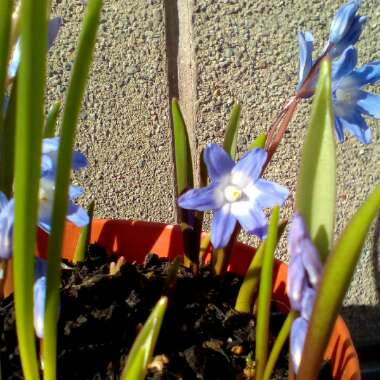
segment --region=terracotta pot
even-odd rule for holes
[[[141,263],[147,253],[152,252],[162,257],[173,258],[183,251],[182,237],[179,226],[148,222],[137,221],[111,220],[95,219],[91,231],[91,243],[99,243],[110,253],[117,253],[126,257],[128,261]],[[349,332],[342,318],[338,317],[325,354],[325,359],[331,362],[334,380],[361,380],[358,357]],[[274,267],[273,298],[279,308],[285,312],[289,311],[289,301],[286,294],[287,265],[277,260]],[[246,245],[238,243],[235,248],[229,270],[243,276],[250,262],[254,249]],[[68,259],[72,259],[79,233],[79,229],[73,225],[67,223],[64,236],[63,256]],[[47,242],[47,237],[44,233],[40,232],[38,240],[38,255],[45,258]]]

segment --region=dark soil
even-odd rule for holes
[[[143,265],[124,264],[117,274],[109,275],[109,260],[101,250],[93,248],[90,261],[62,271],[61,308],[58,332],[58,379],[73,380],[118,379],[133,341],[152,308],[162,294],[168,290],[166,281],[169,263],[158,259],[156,255],[149,255]],[[249,315],[242,315],[235,312],[233,306],[241,281],[238,277],[229,274],[222,278],[212,277],[209,268],[202,269],[197,277],[188,270],[180,265],[175,289],[169,289],[169,305],[156,347],[154,359],[146,379],[211,379],[249,379],[252,372],[250,357],[254,357],[255,335],[255,320]],[[0,349],[3,380],[22,379],[15,329],[13,298],[9,297],[0,305]],[[271,323],[273,334],[277,332],[283,320],[283,316],[273,311]],[[277,379],[288,378],[285,370],[278,370],[272,378]],[[281,357],[279,365],[287,368],[287,358]]]

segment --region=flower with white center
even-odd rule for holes
[[[316,287],[318,286],[322,272],[322,266],[318,252],[312,242],[306,226],[302,218],[299,214],[295,214],[290,227],[288,239],[288,249],[290,257],[288,272],[287,292],[293,310],[300,311],[300,316],[293,322],[290,335],[290,353],[295,371],[297,372],[300,364],[309,321],[316,296]]]
[[[335,128],[338,139],[341,143],[344,139],[344,129],[347,130],[361,142],[367,144],[371,142],[371,132],[362,115],[373,118],[380,119],[380,97],[361,89],[368,85],[373,85],[378,83],[380,79],[380,61],[376,61],[366,64],[359,68],[355,69],[357,62],[357,51],[350,45],[344,52],[338,61],[333,62],[332,71],[332,96],[335,120]]]
[[[216,249],[223,248],[228,244],[237,222],[241,224],[242,228],[249,233],[257,235],[261,240],[265,237],[267,229],[267,221],[263,209],[283,204],[289,193],[287,189],[275,183],[260,179],[261,172],[267,158],[267,152],[262,149],[255,149],[248,152],[236,164],[222,148],[215,144],[209,144],[204,151],[204,160],[206,164],[211,182],[209,186],[199,189],[190,190],[179,197],[178,203],[181,208],[200,211],[215,210],[211,228],[211,242]]]

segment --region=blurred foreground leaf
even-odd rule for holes
[[[335,215],[336,183],[336,170],[334,124],[331,95],[331,62],[325,58],[321,63],[320,73],[312,108],[311,120],[304,143],[300,172],[298,178],[296,197],[296,209],[303,217],[313,240],[324,262],[332,244]]]

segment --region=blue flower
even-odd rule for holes
[[[20,39],[18,39],[15,45],[8,68],[8,80],[13,79],[16,75],[20,62],[21,52]],[[48,28],[48,50],[52,46],[57,36],[62,23],[62,19],[60,17],[56,17],[49,21]]]
[[[302,218],[299,214],[295,214],[290,227],[288,239],[288,249],[290,257],[288,272],[288,287],[287,291],[292,309],[300,312],[300,316],[293,322],[290,337],[290,351],[295,370],[297,373],[301,358],[305,339],[308,327],[308,322],[310,318],[316,295],[316,289],[319,283],[322,272],[322,266],[318,252],[312,242],[306,226]]]
[[[333,58],[338,57],[348,46],[353,45],[357,42],[368,18],[364,16],[357,16],[356,14],[361,4],[361,0],[352,0],[340,7],[331,24],[329,38],[329,44],[333,45],[331,50],[329,51],[329,55]]]
[[[55,189],[55,184],[54,180],[48,177],[41,177],[40,181],[39,198],[39,219],[38,224],[40,228],[49,233],[51,228],[51,223],[52,211]],[[83,194],[83,189],[78,186],[70,186],[69,191],[69,203],[66,218],[77,226],[82,227],[89,223],[89,217],[86,210],[72,202]]]
[[[55,176],[58,154],[58,150],[60,141],[60,137],[54,137],[52,138],[45,138],[43,141],[42,150],[41,169],[41,173],[42,177],[48,177],[54,180]],[[87,166],[87,159],[82,153],[78,151],[74,151],[72,161],[72,170],[78,170]]]
[[[178,200],[179,206],[185,209],[204,211],[209,210],[215,210],[211,228],[211,241],[214,247],[218,249],[227,245],[238,221],[246,232],[256,235],[262,239],[265,237],[267,229],[267,221],[262,209],[272,207],[277,204],[282,205],[288,195],[288,190],[280,185],[261,179],[260,175],[268,153],[262,149],[255,149],[245,154],[239,162],[235,163],[223,149],[215,144],[209,144],[204,151],[204,160],[206,164],[211,182],[209,186],[199,189],[193,189],[180,196]]]
[[[380,119],[380,97],[371,93],[362,90],[363,86],[376,84],[380,79],[380,61],[374,61],[359,68],[355,69],[357,62],[357,51],[350,45],[344,52],[338,61],[334,61],[332,69],[332,92],[335,120],[335,128],[338,139],[341,143],[344,139],[344,129],[346,129],[357,138],[361,142],[367,144],[371,142],[371,132],[362,115],[368,116],[373,118]]]
[[[44,318],[46,298],[46,281],[47,283],[46,275],[38,277],[35,281],[33,291],[34,289],[34,326],[37,337],[41,339],[43,338],[44,326]]]
[[[13,248],[13,234],[14,212],[14,199],[8,200],[4,193],[0,192],[0,259],[7,260],[12,256]]]
[[[312,55],[313,49],[313,42],[314,40],[312,34],[309,32],[298,32],[299,52],[299,77],[298,84],[295,91],[299,92],[313,65]],[[314,90],[315,80],[313,80],[308,86],[307,92],[309,94],[304,97],[311,96]]]

